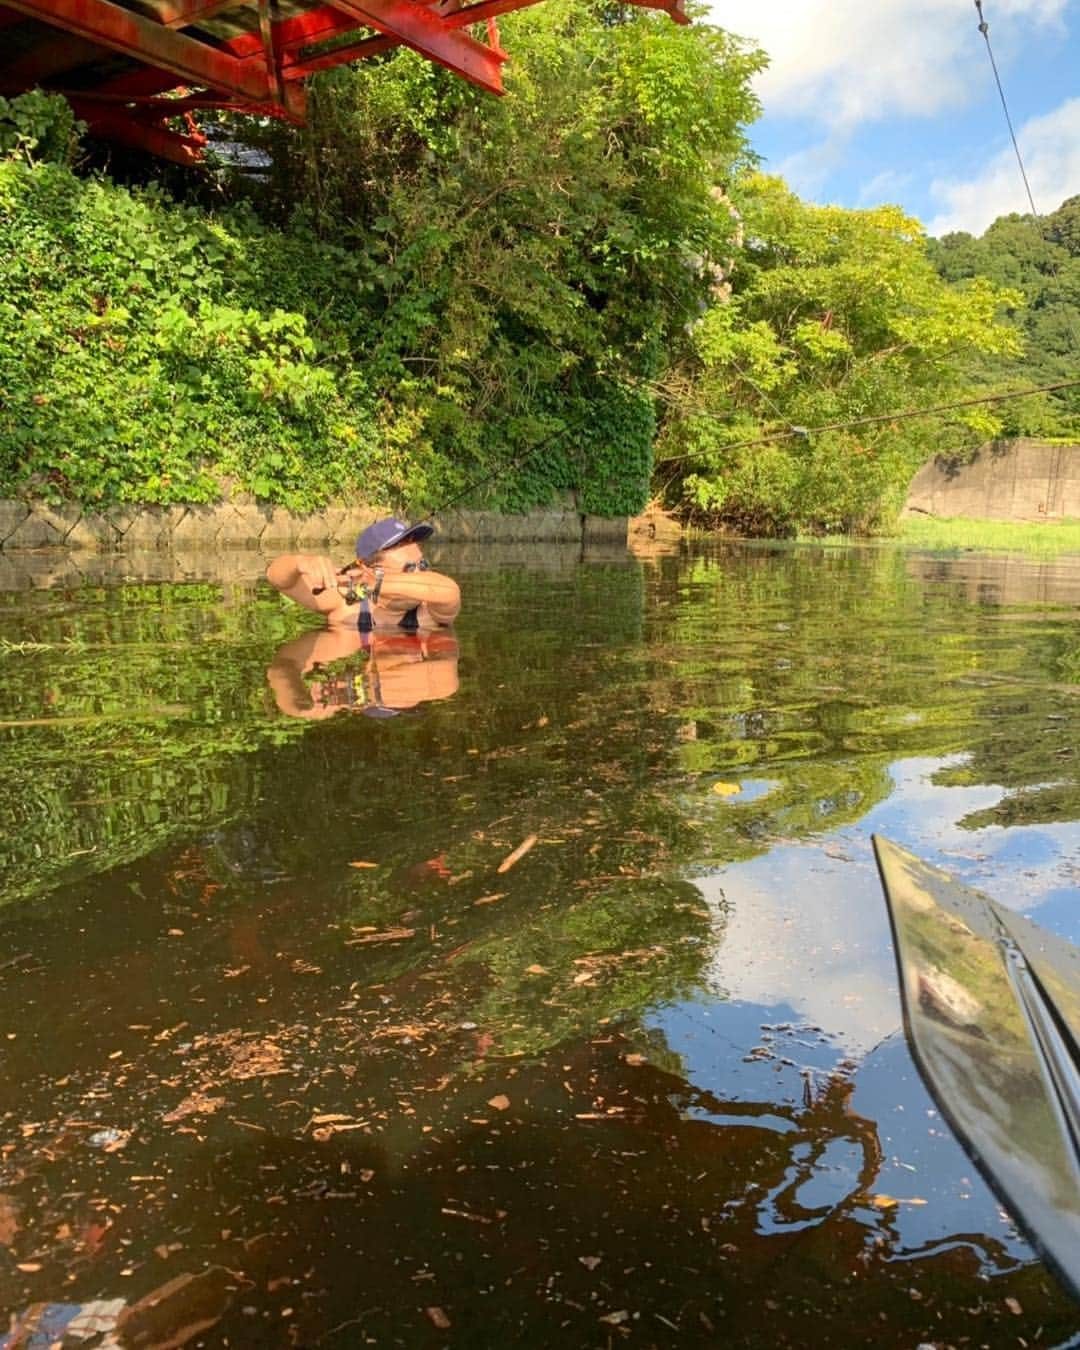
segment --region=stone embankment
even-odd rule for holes
[[[962,517],[1019,522],[1051,522],[1080,517],[1080,445],[1056,445],[1029,439],[984,444],[971,461],[962,463],[940,455],[922,468],[911,483],[903,514],[924,514],[942,518]]]
[[[259,505],[252,500],[235,498],[214,505],[120,506],[91,511],[69,503],[59,505],[13,500],[0,501],[0,549],[6,552],[57,548],[107,553],[152,550],[196,550],[238,548],[284,551],[292,547],[316,549],[350,546],[360,532],[382,513],[364,506],[333,506],[305,515]],[[517,515],[480,511],[448,511],[435,518],[440,538],[450,542],[545,543],[626,541],[627,518],[604,518],[580,514],[570,493],[553,508]]]

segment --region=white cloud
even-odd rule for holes
[[[901,202],[905,192],[914,179],[912,174],[887,168],[862,185],[859,191],[859,206],[872,206],[884,202]]]
[[[862,0],[758,0],[751,6],[744,0],[712,0],[711,19],[731,31],[757,40],[771,56],[771,67],[758,79],[757,90],[769,115],[806,118],[840,134],[865,123],[893,116],[931,117],[964,104],[986,80],[985,58],[974,47],[979,40],[975,7],[960,0],[907,0],[894,4]],[[1035,27],[1060,26],[1071,0],[995,0],[988,14],[998,62],[1005,68]]]
[[[841,167],[849,138],[845,135],[831,137],[812,145],[796,151],[775,162],[766,162],[763,166],[767,172],[780,176],[799,195],[812,199],[820,198],[832,174]]]
[[[1029,213],[1030,209],[1011,143],[988,161],[973,177],[962,181],[938,179],[931,184],[932,197],[942,207],[927,227],[933,236],[959,230],[980,234],[997,216],[1011,212]],[[1051,113],[1032,119],[1018,129],[1017,137],[1036,207],[1042,214],[1056,209],[1065,198],[1080,193],[1080,97],[1070,99]]]

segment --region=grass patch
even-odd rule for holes
[[[943,520],[929,517],[915,516],[900,522],[894,539],[905,545],[941,550],[975,549],[980,551],[1013,552],[1034,556],[1051,557],[1072,553],[1080,554],[1080,519],[1070,519],[1055,523],[1028,523],[961,518]]]
[[[1032,557],[1050,558],[1068,554],[1080,554],[1080,519],[1069,519],[1056,523],[1025,523],[966,518],[941,519],[930,517],[914,516],[899,523],[892,535],[799,535],[795,542],[826,548],[837,548],[898,545],[937,551],[976,551],[1017,553]]]

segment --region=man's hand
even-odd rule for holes
[[[346,602],[339,590],[340,579],[337,567],[331,559],[321,555],[282,555],[271,562],[266,571],[267,580],[278,590],[307,609],[329,616],[346,607]]]
[[[357,587],[362,586],[369,594],[374,590],[377,580],[375,569],[371,564],[360,561],[352,570]]]
[[[297,575],[315,595],[327,590],[336,590],[339,583],[339,569],[328,557],[317,555],[297,555],[295,559]]]

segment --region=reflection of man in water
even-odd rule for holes
[[[362,632],[396,630],[412,633],[451,625],[460,608],[460,591],[453,579],[429,568],[420,543],[434,532],[431,524],[410,525],[398,519],[383,519],[364,530],[356,541],[356,561],[341,570],[327,557],[316,555],[281,555],[267,567],[266,577],[276,589],[309,610],[325,615],[330,625],[354,628]]]
[[[288,715],[318,721],[346,708],[378,718],[418,709],[422,703],[452,697],[458,689],[458,642],[448,629],[408,632],[394,631],[365,633],[336,624],[328,629],[308,632],[281,645],[267,671],[267,679],[280,711]]]
[[[355,562],[340,570],[329,558],[316,555],[282,555],[268,566],[266,576],[274,587],[307,609],[327,616],[328,628],[287,641],[278,651],[266,675],[279,708],[288,715],[312,719],[325,718],[345,707],[379,717],[415,709],[423,702],[452,696],[457,690],[457,641],[447,629],[460,609],[460,592],[453,579],[429,568],[420,543],[433,533],[433,526],[385,518],[368,527],[357,539]],[[326,667],[365,651],[367,660],[333,672]]]

